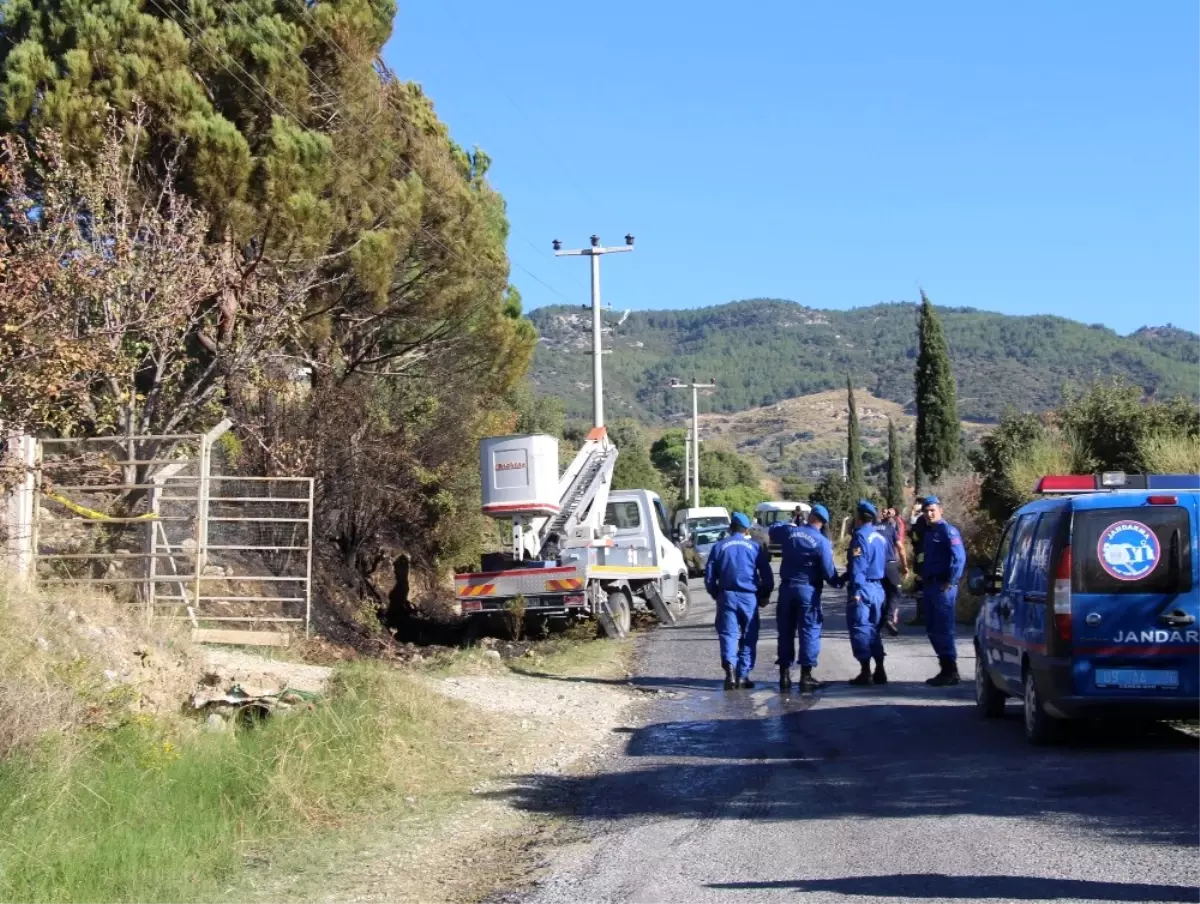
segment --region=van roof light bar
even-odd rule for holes
[[[1177,491],[1200,490],[1200,474],[1158,475],[1144,475],[1128,474],[1118,471],[1089,475],[1047,475],[1041,478],[1033,491],[1039,495],[1073,494],[1122,490],[1172,490]]]

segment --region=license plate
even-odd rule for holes
[[[1103,669],[1097,669],[1095,673],[1095,685],[1099,688],[1152,689],[1173,689],[1179,686],[1178,670]]]

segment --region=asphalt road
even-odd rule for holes
[[[1082,901],[1115,902],[1200,901],[1200,760],[1195,739],[1168,730],[1131,737],[1112,731],[1087,731],[1065,747],[1042,751],[1025,745],[1016,703],[1003,721],[984,721],[974,714],[971,685],[935,690],[922,684],[937,668],[926,638],[915,629],[888,643],[889,686],[855,689],[844,682],[858,670],[850,655],[840,594],[827,591],[825,640],[818,677],[834,683],[812,696],[782,698],[775,683],[774,604],[766,609],[754,691],[726,692],[721,689],[711,600],[693,582],[694,607],[679,628],[655,630],[644,639],[636,685],[665,692],[645,705],[626,733],[626,750],[596,773],[578,776],[527,776],[514,794],[517,806],[565,817],[562,834],[577,840],[554,848],[539,887],[519,899],[530,904],[573,902],[661,902]],[[970,677],[974,664],[969,644],[960,640],[960,670]]]

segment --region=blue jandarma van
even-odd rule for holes
[[[1001,716],[1007,697],[1023,699],[1026,737],[1036,745],[1054,741],[1066,720],[1090,718],[1147,720],[1194,719],[1200,716],[1200,545],[1196,539],[1200,513],[1200,475],[1101,475],[1044,477],[1036,490],[1045,497],[1022,507],[1007,525],[989,573],[976,568],[969,577],[972,592],[986,597],[976,623],[976,703],[985,717]]]

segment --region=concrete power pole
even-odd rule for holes
[[[685,466],[683,474],[683,488],[684,508],[691,508],[691,495],[690,491],[691,483],[691,436],[685,432]]]
[[[556,256],[587,256],[591,258],[591,289],[593,345],[594,427],[604,427],[602,372],[602,337],[599,257],[605,254],[633,251],[634,236],[626,233],[624,246],[610,247],[601,247],[599,236],[591,235],[589,248],[562,251],[561,242],[556,239],[551,242]]]
[[[698,383],[694,381],[686,384],[674,379],[668,386],[673,389],[690,388],[692,392],[692,433],[693,467],[692,494],[696,507],[701,504],[699,480],[700,451],[698,425],[698,389],[715,389],[717,385],[714,379],[711,383]]]

